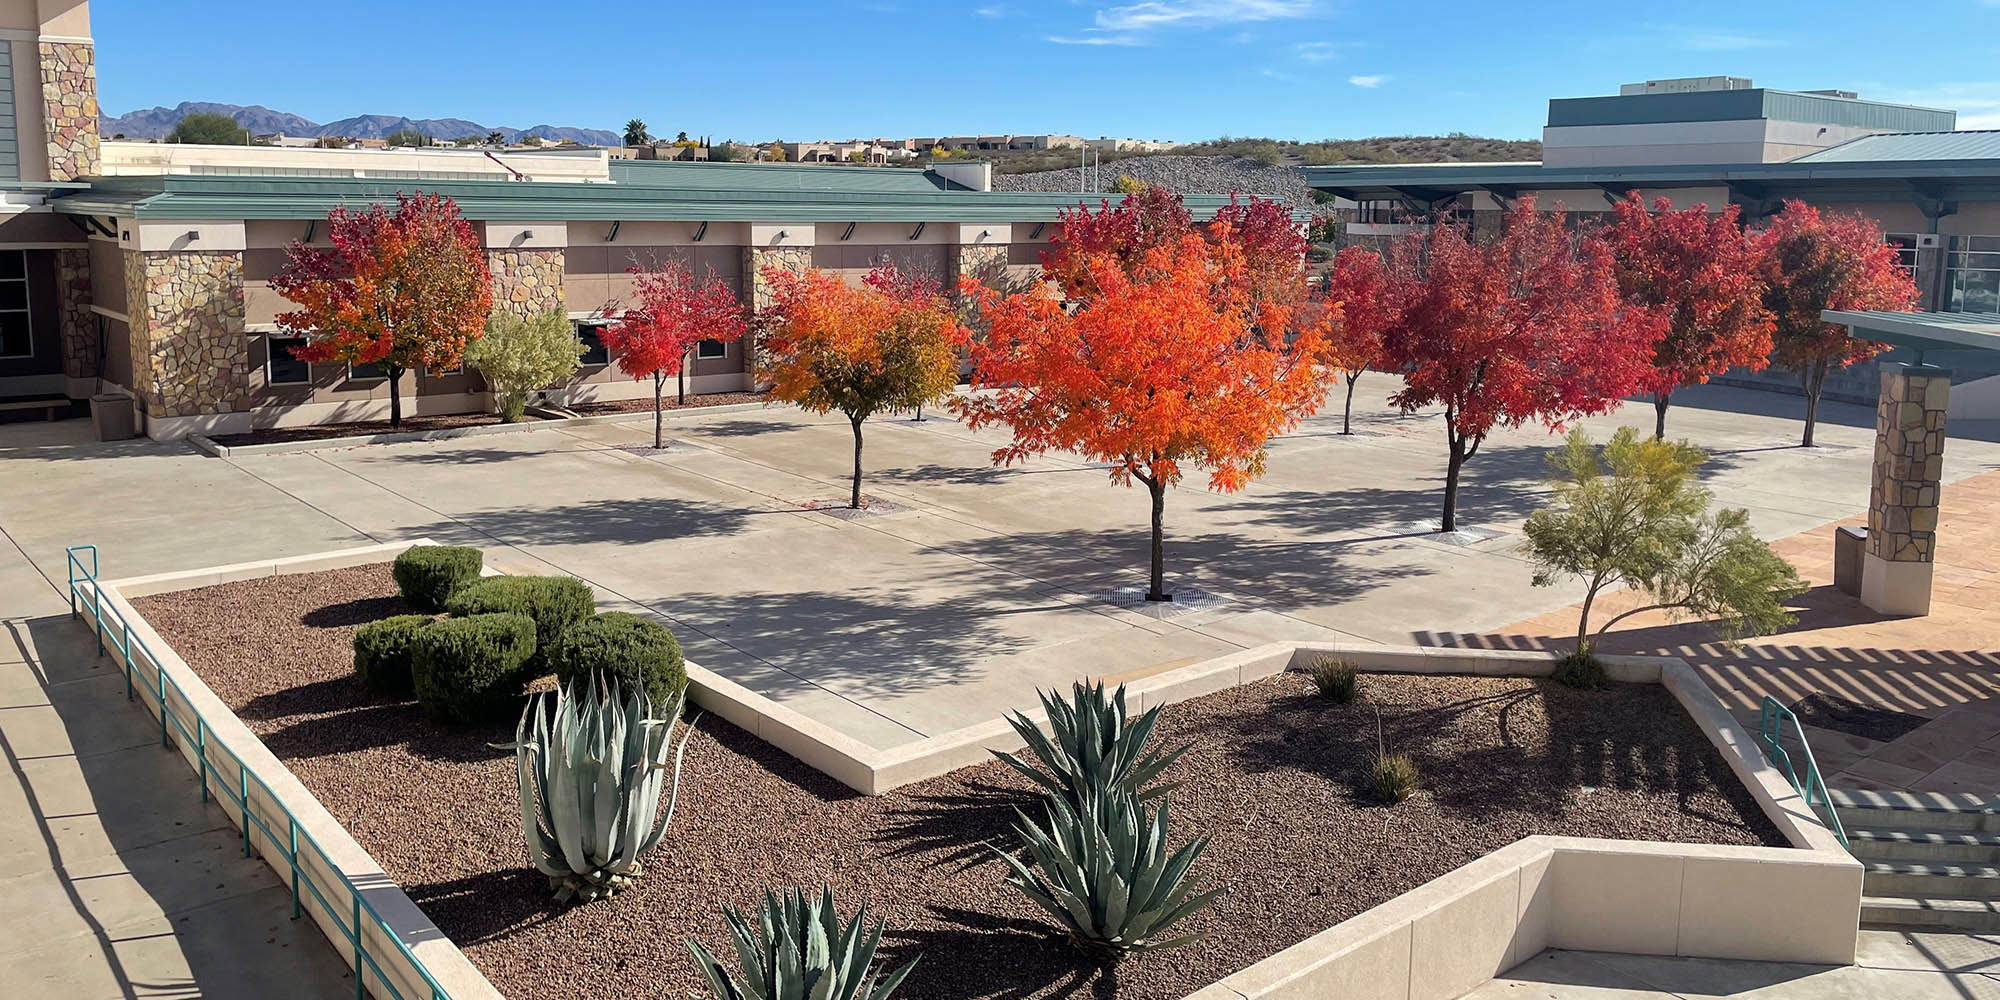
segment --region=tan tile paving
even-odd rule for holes
[[[1659,612],[1644,612],[1621,621],[1600,642],[1603,652],[1677,655],[1696,667],[1737,716],[1752,721],[1765,694],[1788,704],[1817,691],[1927,718],[1929,722],[1888,744],[1814,727],[1808,735],[1830,783],[1835,787],[2000,792],[2000,472],[1990,472],[1945,486],[1940,515],[1939,544],[1931,615],[1916,618],[1880,616],[1831,586],[1833,537],[1838,526],[1865,523],[1862,516],[1825,524],[1771,543],[1811,586],[1793,602],[1798,622],[1780,634],[1748,640],[1732,650],[1702,622],[1676,622]],[[1574,605],[1460,642],[1495,648],[1569,648],[1579,611]],[[1639,603],[1629,594],[1615,594],[1599,600],[1592,628]]]

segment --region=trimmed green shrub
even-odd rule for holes
[[[677,701],[687,682],[682,651],[671,630],[653,620],[623,612],[606,612],[569,626],[544,653],[544,661],[560,681],[566,684],[588,680],[593,671],[616,681],[625,691],[643,690],[657,711],[665,711]]]
[[[523,667],[528,671],[523,682],[549,673],[546,654],[556,646],[563,632],[572,626],[589,618],[595,610],[594,596],[590,588],[575,578],[564,576],[494,576],[481,579],[453,595],[445,609],[455,617],[502,613],[523,614],[535,623],[537,652]]]
[[[435,620],[425,615],[401,615],[364,624],[357,629],[353,641],[355,674],[368,686],[386,695],[408,697],[412,691],[413,643],[418,632]]]
[[[1324,698],[1340,704],[1347,704],[1354,701],[1358,690],[1358,668],[1352,661],[1331,657],[1321,657],[1313,662],[1310,669],[1311,675],[1319,694]]]
[[[1582,689],[1596,689],[1610,683],[1602,662],[1595,657],[1591,647],[1587,646],[1582,649],[1567,654],[1557,660],[1553,676],[1556,681],[1570,687]]]
[[[1410,755],[1400,753],[1391,755],[1378,754],[1373,763],[1370,775],[1370,789],[1379,800],[1386,804],[1398,804],[1409,798],[1418,785],[1418,771]]]
[[[449,721],[470,722],[492,719],[512,711],[528,680],[523,666],[536,652],[535,622],[524,614],[496,613],[438,620],[417,632],[413,641],[412,686],[418,701],[431,716]]]
[[[413,546],[398,556],[393,562],[393,575],[400,592],[407,602],[420,611],[440,612],[454,593],[479,579],[483,561],[481,550],[467,546]]]

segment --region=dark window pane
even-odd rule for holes
[[[0,280],[0,310],[24,310],[28,308],[28,296],[27,285],[25,281],[8,281]]]
[[[26,313],[0,313],[0,357],[20,357],[32,355],[33,351],[31,327]]]
[[[0,279],[21,279],[25,277],[24,251],[0,251]]]
[[[699,342],[697,349],[697,357],[707,359],[725,358],[727,354],[727,348],[724,342],[712,339],[705,339]]]
[[[608,364],[608,351],[599,335],[600,326],[579,324],[576,333],[586,349],[580,359],[580,364],[587,366],[600,366]]]
[[[272,385],[304,384],[310,380],[310,365],[293,357],[291,350],[305,346],[305,338],[273,338],[268,341],[269,356],[268,379]]]
[[[350,367],[350,380],[366,380],[383,379],[387,377],[387,368],[381,363],[354,364]]]

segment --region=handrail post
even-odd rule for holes
[[[296,920],[300,917],[300,896],[299,892],[300,870],[300,863],[298,851],[298,832],[297,819],[287,810],[289,849],[291,872],[291,892],[292,898],[291,919]]]
[[[248,786],[247,766],[239,755],[239,781],[241,798],[240,803],[243,825],[243,851],[245,859],[252,856],[251,843],[251,804]]]
[[[350,893],[353,903],[353,918],[356,1000],[366,1000],[365,977],[366,958],[363,929],[361,918],[361,900],[358,889],[350,886]]]
[[[206,734],[205,717],[196,714],[196,737],[197,761],[200,789],[200,800],[205,803],[209,800],[208,789],[208,775],[209,769],[205,750]]]

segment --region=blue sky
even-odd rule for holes
[[[1308,138],[1459,132],[1514,138],[1538,138],[1549,97],[1616,93],[1617,84],[1658,77],[1730,74],[1786,89],[1844,88],[1872,98],[1959,108],[1962,127],[2000,127],[2000,0],[1622,3],[1479,0],[1171,0],[1111,4],[1062,0],[787,0],[609,0],[572,4],[533,0],[359,0],[327,2],[100,0],[93,8],[102,104],[110,115],[189,99],[263,105],[321,121],[365,113],[468,118],[490,126],[569,125],[613,129],[638,116],[658,135],[680,131],[749,140],[1003,132],[1202,139],[1224,134]]]

